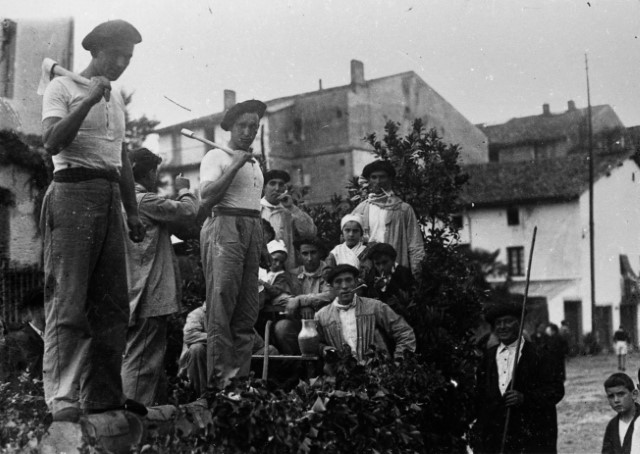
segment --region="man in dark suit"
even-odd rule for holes
[[[487,453],[500,453],[507,410],[511,412],[504,452],[511,453],[555,453],[557,437],[557,418],[555,405],[564,397],[564,386],[558,375],[553,373],[553,364],[542,351],[537,350],[533,344],[522,339],[518,356],[516,352],[520,323],[521,305],[501,303],[488,308],[485,315],[500,343],[485,351],[477,375],[477,419],[474,429],[474,452]],[[518,357],[514,380],[515,384],[511,387],[513,364],[516,356]]]
[[[31,378],[42,379],[42,368],[44,349],[43,333],[45,324],[44,309],[44,293],[42,288],[38,288],[28,293],[23,302],[21,310],[25,313],[27,322],[21,330],[10,333],[7,337],[7,344],[9,348],[10,355],[13,370],[16,372],[26,371]]]

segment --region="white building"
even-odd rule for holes
[[[535,321],[549,321],[559,325],[562,320],[567,320],[573,333],[585,334],[591,330],[588,161],[584,155],[576,154],[560,158],[515,162],[498,162],[464,166],[471,178],[463,196],[466,206],[462,218],[461,242],[469,244],[472,249],[501,250],[497,260],[507,264],[512,283],[509,287],[513,293],[524,293],[526,269],[534,225],[538,228],[531,273],[529,316]],[[612,333],[621,323],[637,342],[640,337],[638,331],[638,297],[636,273],[640,265],[640,168],[628,152],[600,154],[595,161],[594,212],[596,321],[601,342],[606,346],[611,340]]]

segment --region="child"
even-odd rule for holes
[[[283,241],[277,240],[273,240],[268,243],[267,247],[272,259],[271,265],[265,281],[259,283],[264,286],[265,298],[265,303],[281,306],[285,306],[289,296],[294,296],[298,294],[296,281],[293,275],[284,268],[288,257],[287,251]]]
[[[398,314],[406,318],[407,314],[407,308],[412,298],[415,291],[415,280],[409,268],[403,266],[396,263],[397,254],[394,248],[390,244],[384,243],[377,243],[370,247],[367,253],[367,258],[373,262],[373,269],[368,273],[365,279],[366,288],[364,296],[379,300],[389,305]]]
[[[332,249],[326,260],[326,268],[333,268],[338,265],[345,264],[351,265],[360,270],[360,260],[364,259],[364,254],[367,248],[363,241],[363,222],[361,216],[349,214],[343,217],[341,221],[341,230],[344,242]]]
[[[637,397],[638,393],[631,378],[624,373],[615,373],[604,382],[604,386],[608,401],[611,407],[617,414],[607,425],[603,441],[602,454],[627,454],[631,452],[634,427],[634,422],[640,414],[640,406],[635,402]]]

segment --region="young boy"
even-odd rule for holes
[[[296,296],[299,292],[295,277],[289,272],[285,268],[288,256],[288,254],[283,241],[279,240],[273,240],[267,245],[272,261],[266,280],[259,283],[264,286],[265,298],[265,302],[274,305],[280,305],[284,306],[289,296]]]
[[[325,261],[326,267],[331,269],[338,265],[347,264],[360,269],[360,262],[364,257],[367,248],[363,241],[363,222],[361,216],[349,214],[343,217],[341,221],[341,231],[344,242],[333,248]]]
[[[396,263],[396,259],[397,255],[395,250],[390,244],[382,243],[377,243],[370,247],[367,254],[367,258],[372,261],[373,265],[372,271],[368,273],[365,279],[366,288],[365,293],[365,297],[377,299],[387,304],[397,313],[406,318],[407,316],[407,307],[415,292],[415,288],[416,282],[411,272],[408,268]]]
[[[610,406],[618,414],[608,424],[604,436],[602,450],[602,454],[629,454],[632,449],[632,444],[635,421],[640,414],[640,406],[635,402],[638,394],[632,379],[624,373],[615,373],[608,378],[604,383],[605,390]]]

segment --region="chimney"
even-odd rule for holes
[[[362,85],[365,83],[364,72],[364,66],[362,62],[354,59],[355,60],[351,60],[351,84],[356,85]]]
[[[224,110],[227,110],[236,104],[236,95],[235,91],[225,89],[223,93],[223,96]]]
[[[571,100],[569,100],[568,103],[568,111],[574,111],[576,110],[576,106],[575,101]]]
[[[550,115],[550,107],[548,103],[544,103],[542,107],[543,107],[543,115],[548,116]]]

